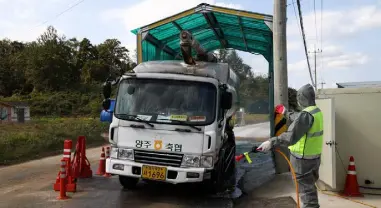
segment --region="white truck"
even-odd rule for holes
[[[238,99],[236,89],[239,85],[239,79],[226,63],[218,63],[214,55],[205,51],[192,36],[188,31],[182,31],[181,36],[181,51],[184,60],[158,61],[150,61],[141,63],[135,67],[133,73],[128,73],[120,77],[117,82],[118,86],[112,121],[109,128],[109,141],[111,145],[111,155],[106,161],[106,172],[119,176],[119,181],[124,188],[133,189],[140,179],[151,181],[159,181],[176,184],[181,183],[206,182],[215,191],[221,190],[227,180],[234,178],[235,158],[235,140],[233,130],[233,125],[228,124],[232,116],[238,108]],[[105,83],[104,88],[105,99],[103,103],[104,109],[108,109],[110,105],[110,84]],[[197,53],[197,60],[191,56],[193,48]]]

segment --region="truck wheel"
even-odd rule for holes
[[[223,175],[222,170],[218,167],[216,166],[212,173],[211,179],[207,180],[204,184],[206,189],[209,194],[215,194],[221,191],[224,184]]]
[[[220,192],[223,191],[225,180],[225,175],[224,171],[226,166],[225,165],[227,164],[224,164],[225,156],[225,152],[222,150],[220,154],[222,156],[216,164],[213,171],[212,170],[212,174],[210,186],[209,188],[212,194],[215,194]]]
[[[236,166],[235,157],[236,150],[235,145],[231,148],[233,148],[233,155],[231,159],[231,161],[226,173],[226,180],[228,181],[228,185],[230,189],[231,188],[235,186],[236,180],[235,170]]]
[[[139,178],[135,178],[124,176],[119,175],[119,180],[120,184],[124,187],[122,188],[128,189],[132,189],[136,188],[137,183],[139,182]]]

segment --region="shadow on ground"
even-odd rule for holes
[[[51,190],[55,179],[55,174],[43,177],[39,175],[41,171],[28,178],[36,183],[25,183],[15,184],[10,187],[5,192],[0,194],[0,207],[22,207],[39,208],[43,207],[56,208],[60,207],[75,208],[99,208],[112,207],[163,208],[222,208],[241,207],[239,208],[254,207],[258,208],[267,207],[278,207],[282,208],[295,207],[295,203],[287,198],[268,199],[272,196],[260,196],[253,194],[259,187],[263,187],[274,178],[275,174],[274,165],[271,154],[250,154],[253,163],[250,164],[245,160],[238,162],[236,167],[237,181],[237,185],[244,194],[239,198],[232,199],[232,195],[224,195],[212,196],[207,194],[205,189],[199,184],[183,184],[179,185],[148,183],[143,182],[139,183],[136,190],[123,190],[119,183],[117,176],[106,178],[99,176],[95,176],[89,179],[79,179],[76,194],[68,193],[71,199],[63,201],[56,200],[58,193]],[[255,145],[260,144],[252,140],[239,140],[237,143],[237,155],[250,150]],[[51,177],[52,184],[38,182]],[[98,162],[93,162],[92,167],[93,171],[97,170]],[[15,178],[20,178],[16,174]]]
[[[245,160],[238,162],[236,171],[238,187],[242,190],[243,194],[240,198],[232,199],[232,195],[221,195],[215,196],[207,195],[201,184],[187,184],[175,185],[152,182],[148,183],[144,182],[140,182],[136,190],[123,190],[119,184],[117,176],[110,178],[94,177],[93,179],[81,180],[78,185],[80,192],[75,194],[70,202],[62,204],[66,207],[74,208],[79,207],[140,207],[144,208],[149,207],[161,208],[168,207],[168,208],[175,207],[209,208],[252,207],[260,208],[265,207],[278,207],[282,208],[295,207],[294,199],[285,197],[274,199],[259,198],[253,199],[248,197],[257,188],[265,184],[274,178],[275,174],[274,164],[270,153],[266,154],[250,154],[253,163],[250,164]],[[253,141],[237,141],[237,155],[250,150],[255,145],[259,144]]]

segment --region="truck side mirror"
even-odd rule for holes
[[[107,111],[108,110],[110,109],[111,105],[111,100],[108,98],[107,98],[103,100],[102,105],[103,109]]]
[[[111,87],[111,83],[108,81],[106,81],[103,85],[103,94],[105,99],[109,99],[111,96],[111,91],[112,91]]]
[[[222,100],[221,98],[222,103],[221,104],[222,108],[226,110],[231,108],[232,106],[232,94],[231,92],[227,92],[225,91],[222,95]]]

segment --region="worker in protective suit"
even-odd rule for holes
[[[299,185],[299,192],[304,208],[319,208],[318,195],[315,183],[319,177],[320,156],[321,156],[323,141],[323,116],[321,111],[316,105],[314,88],[309,84],[300,87],[297,93],[297,100],[299,105],[303,110],[298,113],[291,113],[286,110],[283,105],[279,105],[275,108],[277,113],[282,113],[291,123],[287,131],[276,137],[272,137],[267,141],[263,143],[257,148],[262,151],[268,151],[275,145],[287,145],[290,151],[290,160],[296,174],[296,178]]]

